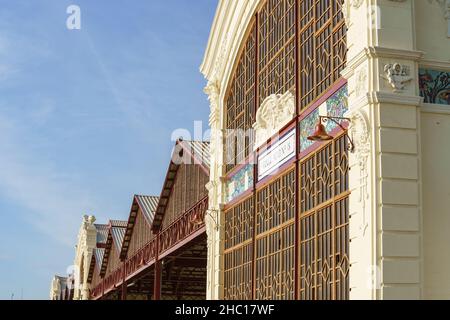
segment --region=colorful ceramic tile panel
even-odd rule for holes
[[[327,107],[327,115],[333,117],[343,117],[348,110],[348,87],[345,85],[329,98],[326,103]],[[331,121],[327,121],[327,129],[330,133],[337,125]],[[341,123],[344,121],[340,121]]]
[[[427,103],[437,104],[450,105],[450,72],[439,71],[426,69],[419,69],[419,83],[420,95],[424,98],[424,102]]]
[[[317,108],[309,115],[300,122],[300,145],[301,151],[305,150],[312,146],[314,142],[308,140],[307,137],[312,135],[318,122],[319,116],[319,109]]]
[[[316,109],[309,115],[301,121],[300,126],[300,147],[302,152],[312,146],[314,142],[308,140],[307,137],[313,134],[319,118],[319,115],[323,114],[326,112],[328,116],[335,117],[344,117],[344,116],[348,109],[348,91],[347,84],[341,88],[328,99],[324,104],[320,106]],[[328,121],[326,124],[326,128],[329,133],[338,126],[333,121]],[[326,107],[326,111],[322,109]]]
[[[249,164],[240,170],[229,180],[227,188],[228,188],[228,200],[229,202],[235,199],[241,195],[253,186],[254,178],[253,165]]]

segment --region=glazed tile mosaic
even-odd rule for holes
[[[316,126],[318,122],[320,115],[327,115],[333,117],[344,117],[344,116],[348,109],[348,91],[347,84],[341,88],[329,98],[322,105],[317,108],[310,114],[300,122],[300,147],[301,151],[304,151],[311,147],[314,143],[314,142],[308,140],[307,137],[313,134]],[[330,132],[335,129],[337,125],[331,121],[326,122],[326,128],[328,132]]]
[[[419,83],[420,95],[424,98],[424,102],[427,103],[450,105],[450,72],[436,71],[437,70],[419,69]]]
[[[248,164],[236,173],[229,181],[227,186],[228,196],[228,202],[232,201],[241,195],[253,186],[254,178],[253,165]]]

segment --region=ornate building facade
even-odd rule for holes
[[[450,132],[450,1],[443,0],[220,0],[201,70],[209,82],[206,89],[211,105],[210,125],[212,129],[209,193],[209,209],[206,219],[208,238],[208,299],[411,299],[450,298],[450,279],[445,276],[450,257],[446,244],[449,240],[450,215],[446,214],[450,205],[450,148],[446,139]]]
[[[85,299],[192,299],[259,300],[450,299],[450,279],[447,274],[450,257],[447,245],[450,241],[450,145],[447,140],[450,135],[450,0],[219,0],[201,71],[209,82],[205,89],[211,106],[209,122],[212,132],[210,142],[176,141],[160,196],[134,196],[127,221],[110,221],[106,225],[95,224],[95,216],[84,216],[79,233],[73,272],[68,278],[54,277],[49,298],[56,300]]]

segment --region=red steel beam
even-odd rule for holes
[[[161,300],[161,277],[162,279],[161,270],[161,262],[159,259],[158,250],[159,252],[159,231],[156,235],[156,251],[157,253],[155,261],[154,280],[154,300]]]
[[[179,242],[175,245],[160,254],[160,258],[164,258],[169,255],[181,248],[199,236],[206,232],[206,228],[204,225],[203,227],[199,229],[183,240]]]

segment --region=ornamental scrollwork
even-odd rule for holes
[[[256,117],[256,121],[253,126],[255,133],[255,148],[257,148],[263,144],[285,126],[295,115],[295,96],[289,91],[284,94],[273,94],[266,98],[257,112]]]
[[[364,113],[360,111],[356,111],[350,115],[351,122],[350,129],[350,133],[353,137],[355,145],[355,154],[359,168],[360,178],[359,202],[360,202],[363,209],[363,218],[360,229],[364,237],[368,227],[368,220],[366,216],[366,202],[369,198],[368,185],[368,161],[371,151],[371,139],[369,123]]]

